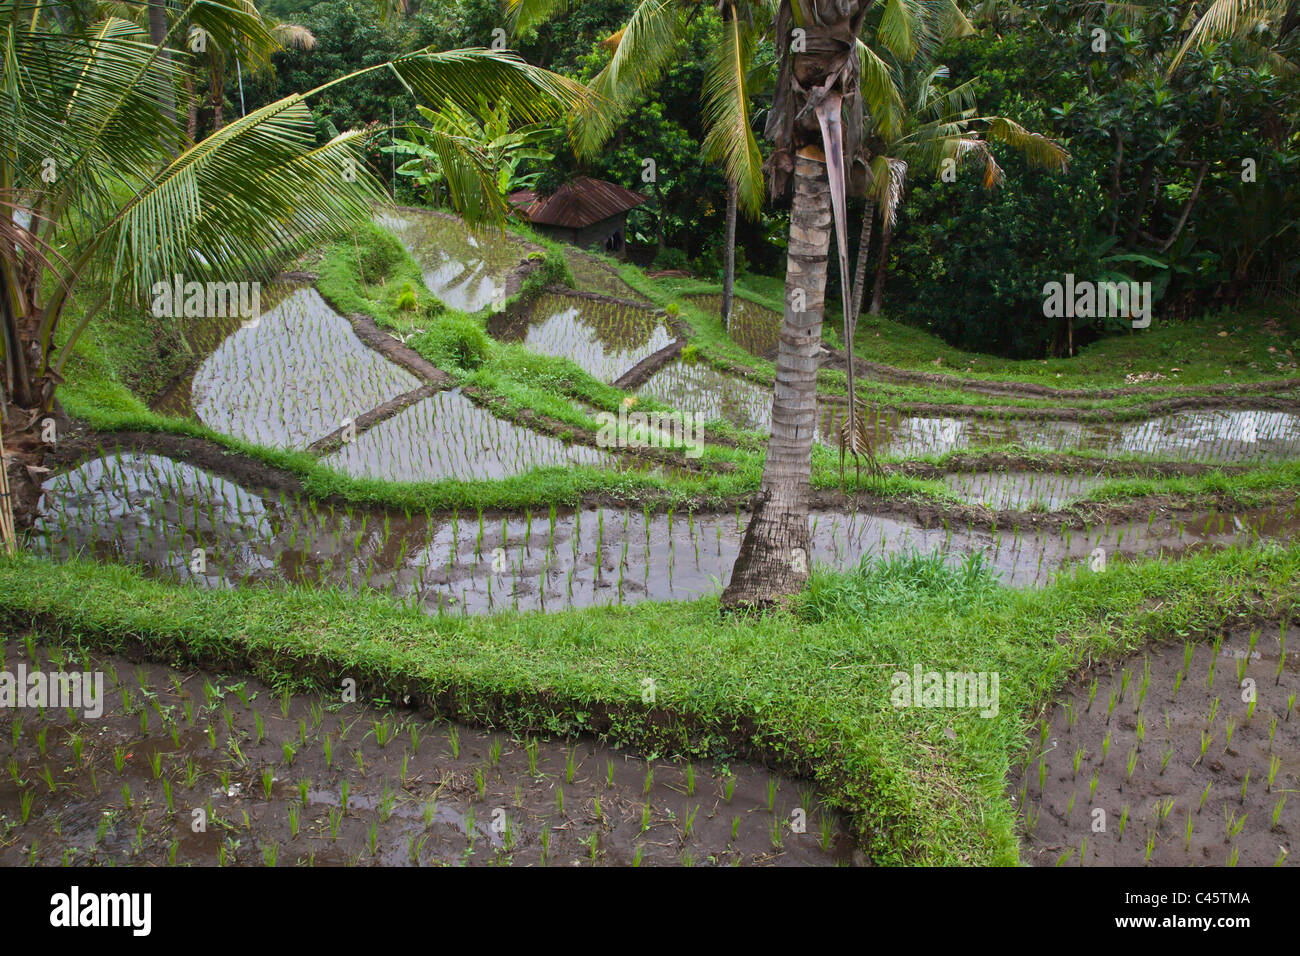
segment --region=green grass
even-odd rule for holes
[[[14,634],[28,631],[109,651],[145,651],[155,659],[245,670],[278,687],[331,689],[350,676],[366,696],[431,701],[451,719],[494,724],[515,733],[603,733],[648,755],[699,758],[745,756],[814,781],[830,806],[841,811],[862,846],[878,864],[1011,864],[1018,858],[1014,811],[1005,782],[1027,756],[1026,730],[1039,708],[1088,660],[1113,657],[1160,638],[1196,637],[1250,613],[1292,616],[1300,570],[1300,548],[1265,547],[1195,555],[1181,561],[1116,565],[1103,574],[1083,573],[1036,592],[1003,589],[977,564],[951,570],[933,558],[901,557],[846,574],[819,571],[792,609],[758,618],[721,618],[716,599],[620,608],[463,618],[428,617],[384,597],[292,588],[205,591],[148,580],[127,567],[75,561],[57,565],[26,555],[0,561],[0,619]],[[917,663],[926,669],[998,672],[1000,709],[988,720],[969,710],[897,709],[890,702],[890,676]],[[642,703],[644,679],[655,681],[656,703]]]
[[[901,368],[950,374],[958,383],[962,377],[1032,383],[1062,388],[1089,389],[1125,387],[1127,375],[1162,374],[1166,380],[1141,383],[1154,392],[1167,385],[1200,385],[1299,377],[1294,356],[1300,356],[1300,309],[1274,304],[1214,312],[1184,323],[1153,322],[1152,328],[1109,336],[1080,349],[1075,357],[1039,360],[1013,360],[955,349],[927,332],[880,316],[863,315],[858,324],[855,352],[863,358]],[[1268,333],[1262,325],[1269,318],[1276,320],[1280,334]]]

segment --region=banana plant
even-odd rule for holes
[[[409,177],[439,198],[450,183],[441,155],[453,143],[462,154],[473,155],[479,168],[495,178],[497,194],[504,200],[512,191],[532,187],[540,175],[540,169],[524,175],[519,171],[526,162],[545,163],[554,160],[555,154],[545,147],[561,133],[556,126],[544,123],[512,125],[508,104],[501,102],[494,107],[481,100],[473,111],[450,101],[436,110],[417,104],[417,109],[428,125],[411,124],[408,128],[409,138],[400,138],[382,151],[411,157],[398,166],[397,174]],[[456,160],[454,156],[450,168],[455,169]]]

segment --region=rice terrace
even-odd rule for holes
[[[0,864],[33,872],[119,868],[613,867],[1289,868],[1300,856],[1300,5],[1294,0],[991,3],[962,0],[127,0],[4,0],[0,199],[4,483],[0,491]]]

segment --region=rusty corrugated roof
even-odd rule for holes
[[[646,201],[646,197],[616,184],[587,177],[576,177],[558,189],[549,197],[539,196],[535,190],[521,190],[511,194],[509,199],[532,223],[567,228],[580,229],[605,219],[624,213]]]

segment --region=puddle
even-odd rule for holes
[[[460,220],[433,214],[383,212],[375,217],[375,222],[398,237],[421,267],[426,286],[448,307],[467,312],[476,312],[505,297],[505,277],[527,254],[527,248],[503,233],[472,233]]]
[[[687,362],[679,360],[671,363],[649,377],[639,392],[687,414],[701,413],[704,421],[723,419],[740,428],[770,431],[772,400],[772,390],[719,371],[703,362]]]
[[[565,248],[565,257],[573,273],[577,290],[602,294],[626,300],[649,303],[647,299],[628,284],[609,267],[600,261],[576,249]]]
[[[414,376],[375,353],[358,339],[347,320],[333,311],[313,288],[298,289],[262,315],[258,324],[238,327],[202,363],[193,377],[190,405],[200,421],[219,432],[271,447],[301,448],[339,428],[345,418],[353,418],[419,385]]]
[[[487,331],[496,338],[505,341],[521,341],[529,349],[543,354],[569,358],[600,381],[613,382],[630,370],[639,362],[672,343],[675,339],[661,319],[649,310],[569,296],[548,294],[538,298],[531,317],[526,320],[500,312],[489,317]]]
[[[10,638],[1,647],[8,667],[103,674],[103,714],[95,719],[67,709],[5,710],[0,758],[11,770],[0,781],[0,819],[27,820],[0,843],[0,865],[392,865],[834,865],[852,861],[853,843],[811,785],[749,765],[648,761],[590,738],[527,740],[387,708],[330,697],[280,694],[259,682],[99,655],[84,660]],[[195,810],[203,810],[204,831],[194,832]]]
[[[126,453],[95,460],[47,481],[32,546],[57,558],[82,550],[100,559],[137,563],[162,576],[212,587],[283,581],[355,589],[368,588],[419,602],[428,612],[475,613],[501,609],[552,610],[573,606],[631,604],[646,600],[686,600],[719,592],[731,573],[749,514],[667,515],[609,508],[482,517],[471,512],[450,518],[353,513],[278,494],[260,494],[181,463],[154,456]],[[943,554],[954,564],[977,552],[1012,586],[1044,585],[1059,571],[1087,564],[1096,548],[1105,549],[1107,561],[1181,554],[1190,549],[1252,542],[1260,537],[1290,541],[1300,523],[1297,511],[1260,510],[1206,514],[1184,523],[1161,517],[1062,533],[921,526],[905,518],[821,511],[810,516],[814,561],[840,568],[856,566],[863,558],[916,550]],[[203,567],[194,565],[194,548],[203,548]]]
[[[737,296],[734,300],[731,322],[728,331],[730,338],[747,351],[759,357],[766,357],[777,349],[783,316],[773,310]],[[686,297],[692,304],[713,316],[720,315],[722,298],[721,294],[699,294]]]
[[[941,480],[950,490],[969,503],[984,505],[994,510],[1031,510],[1052,511],[1086,495],[1088,491],[1104,482],[1106,478],[1052,473],[1018,472],[970,472],[944,475]]]
[[[907,457],[941,454],[954,450],[1010,443],[1056,451],[1090,449],[1111,455],[1134,454],[1185,461],[1215,463],[1257,463],[1300,457],[1300,416],[1286,412],[1251,410],[1208,410],[1184,411],[1141,421],[1125,423],[1088,423],[1048,420],[902,416],[888,409],[873,414],[868,410],[867,426],[875,439],[877,454]],[[846,413],[845,405],[823,403],[818,435],[832,435]]]
[[[355,477],[376,477],[395,481],[484,480],[507,478],[537,468],[579,465],[614,468],[618,462],[610,455],[585,445],[568,445],[553,436],[540,434],[498,417],[475,405],[457,390],[447,390],[422,400],[368,430],[322,461]]]

